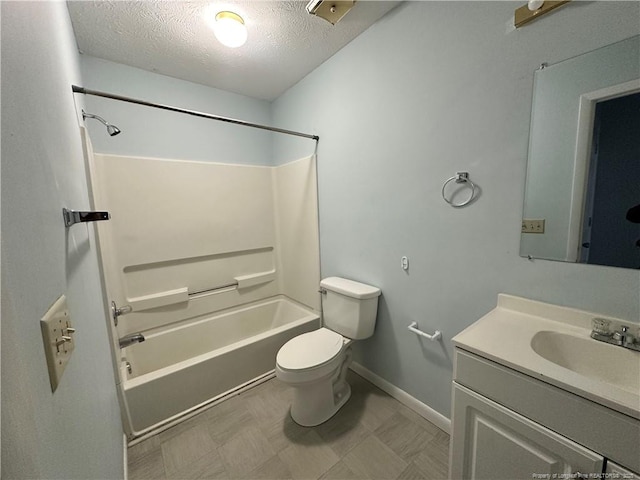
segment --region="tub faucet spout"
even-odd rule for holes
[[[120,348],[124,348],[133,344],[145,341],[145,338],[143,334],[139,333],[134,333],[125,336],[119,339],[119,344]]]

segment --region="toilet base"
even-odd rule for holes
[[[294,387],[294,396],[290,411],[291,417],[297,424],[307,427],[311,427],[319,425],[325,422],[335,415],[339,410],[349,399],[351,395],[351,388],[346,382],[334,391],[333,387],[330,382],[324,382],[312,386],[306,385],[301,388]]]
[[[319,380],[311,382],[291,385],[294,389],[294,396],[290,412],[292,418],[297,424],[307,427],[316,426],[325,422],[335,415],[338,411],[349,399],[351,395],[351,388],[345,379],[352,360],[352,350],[348,347],[344,352],[344,356],[340,367],[331,375]]]

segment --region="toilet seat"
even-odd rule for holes
[[[341,335],[326,328],[320,328],[320,329],[300,335],[290,340],[281,348],[277,354],[276,361],[278,367],[283,370],[290,371],[301,371],[314,369],[322,366],[330,362],[339,356],[345,344],[345,340]]]

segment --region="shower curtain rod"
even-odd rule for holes
[[[146,101],[123,96],[95,90],[87,89],[83,87],[72,85],[72,92],[102,97],[126,102],[165,110],[182,113],[198,117],[216,120],[275,132],[307,138],[319,141],[319,136],[268,126],[220,116],[210,114],[193,110],[185,109],[168,105],[154,103]]]

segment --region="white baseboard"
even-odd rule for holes
[[[450,419],[441,414],[401,389],[364,367],[359,363],[353,362],[350,367],[353,371],[363,377],[418,414],[448,434],[450,434],[451,424]]]

